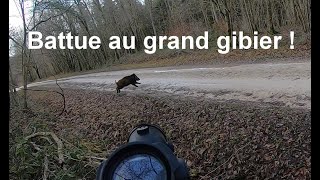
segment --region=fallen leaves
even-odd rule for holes
[[[145,122],[158,125],[163,128],[174,145],[177,156],[186,160],[189,167],[192,179],[278,179],[282,178],[305,179],[311,179],[311,121],[310,110],[265,106],[253,106],[246,102],[232,103],[224,103],[200,101],[190,99],[176,100],[176,99],[124,95],[120,96],[110,93],[96,91],[70,90],[66,89],[65,93],[67,109],[63,116],[54,124],[61,133],[89,139],[93,141],[104,140],[108,142],[104,148],[107,152],[111,152],[119,146],[126,143],[130,130],[139,123]],[[54,112],[58,113],[57,109],[61,108],[59,100],[55,95],[41,96],[31,93],[32,100],[49,108]],[[65,129],[66,126],[73,126],[69,129]]]

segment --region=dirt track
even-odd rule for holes
[[[303,59],[298,62],[283,62],[259,64],[244,64],[232,66],[212,66],[200,67],[190,66],[182,67],[152,68],[106,72],[83,75],[59,79],[58,82],[62,87],[74,89],[89,89],[115,92],[115,80],[118,80],[127,75],[136,73],[141,80],[139,87],[129,86],[123,89],[120,95],[131,94],[146,94],[150,96],[169,96],[181,98],[185,96],[208,99],[213,99],[217,101],[241,101],[265,103],[282,106],[305,108],[310,109],[311,105],[311,61],[308,59]],[[29,86],[50,86],[55,85],[55,81],[46,81],[37,83],[31,84]]]

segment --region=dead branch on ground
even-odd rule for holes
[[[58,157],[59,164],[63,165],[64,161],[64,158],[62,150],[63,150],[63,144],[61,140],[52,132],[37,132],[39,133],[35,133],[30,135],[24,138],[27,142],[28,140],[37,136],[51,136],[53,138],[57,145],[57,149]]]

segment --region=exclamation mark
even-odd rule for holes
[[[290,38],[291,42],[290,49],[294,49],[294,44],[293,46],[294,38],[294,31],[290,31]]]

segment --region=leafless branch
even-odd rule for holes
[[[61,87],[58,83],[58,81],[56,77],[54,76],[56,75],[53,75],[56,81],[56,85],[58,86],[61,91],[61,94],[63,94],[63,102],[64,106],[62,107],[64,107],[60,115],[58,116],[63,115],[61,114],[65,111],[66,103],[63,89]]]
[[[59,92],[57,91],[51,90],[47,90],[33,89],[27,89],[25,90],[32,91],[47,92],[51,92],[59,94],[63,97],[63,109],[59,115],[60,117],[62,115],[65,110],[66,105],[65,104],[66,100],[65,102],[65,97],[64,93]]]
[[[36,26],[40,26],[39,25],[52,19],[53,18],[60,16],[68,11],[72,6],[73,5],[70,6],[63,12],[57,15],[53,16],[50,17],[44,20],[39,21],[38,23],[34,25],[34,27],[33,27],[28,31],[31,31],[35,29],[36,28],[38,27]]]
[[[9,39],[10,39],[20,47],[22,48],[24,47],[11,36],[9,34]]]

